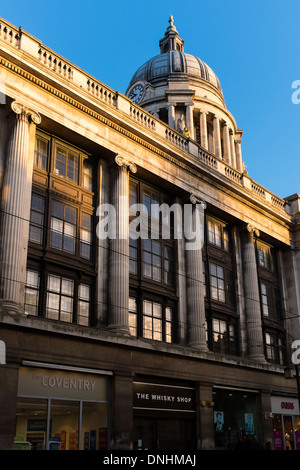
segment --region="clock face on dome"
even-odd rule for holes
[[[143,85],[139,84],[132,89],[129,95],[129,97],[133,102],[137,104],[141,99],[143,95],[144,89]]]

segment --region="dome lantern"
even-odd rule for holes
[[[174,25],[173,15],[170,15],[169,20],[169,24],[170,24],[165,34],[164,38],[159,41],[159,45],[161,53],[161,54],[166,53],[170,51],[175,51],[184,52],[184,40],[180,38],[176,28]]]

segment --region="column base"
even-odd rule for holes
[[[107,328],[107,330],[112,332],[127,336],[131,336],[130,331],[128,326],[124,325],[108,325]]]
[[[202,352],[208,352],[209,350],[207,345],[206,342],[189,342],[188,345],[190,348],[198,350]]]
[[[0,311],[3,311],[7,313],[19,314],[21,313],[21,309],[19,304],[17,302],[5,299],[0,299]]]

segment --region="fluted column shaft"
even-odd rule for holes
[[[129,307],[129,171],[136,172],[136,167],[134,164],[127,162],[120,157],[116,157],[115,161],[117,165],[113,166],[113,175],[112,204],[115,209],[115,228],[114,235],[110,240],[110,259],[109,282],[109,305],[110,309],[109,320],[109,328],[125,334],[129,334],[129,315],[128,317]]]
[[[241,171],[242,173],[243,169],[242,157],[241,148],[241,140],[239,139],[235,141],[235,145],[236,159],[236,166],[237,170]]]
[[[206,150],[208,150],[208,144],[207,125],[207,121],[206,112],[204,112],[200,111],[200,128],[201,142],[201,146]]]
[[[265,362],[261,313],[260,299],[258,279],[254,238],[254,234],[259,235],[259,231],[247,224],[247,229],[242,233],[243,239],[243,261],[244,283],[245,298],[246,324],[247,333],[249,358],[261,362]]]
[[[205,351],[208,350],[206,340],[205,315],[204,283],[203,276],[202,253],[202,243],[197,249],[186,249],[186,282],[187,300],[188,322],[189,346]],[[198,202],[193,199],[191,215],[191,219],[188,223],[195,228],[198,216],[197,211],[199,210],[197,207]]]
[[[222,159],[222,150],[221,143],[220,128],[220,124],[219,120],[215,115],[213,120],[214,136],[214,140],[215,154],[218,158]]]
[[[0,232],[1,254],[1,303],[3,307],[20,312],[20,289],[25,280],[24,275],[24,267],[22,262],[23,254],[23,250],[27,248],[28,243],[29,217],[29,213],[24,210],[27,192],[31,192],[32,172],[32,163],[29,162],[29,135],[31,123],[39,124],[42,121],[40,115],[34,111],[17,102],[13,102],[11,106],[15,114],[13,125],[8,147],[7,162],[4,178],[3,187],[3,197],[1,203],[1,227]]]

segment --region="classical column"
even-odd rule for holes
[[[236,162],[236,166],[237,170],[241,171],[242,173],[243,169],[242,155],[241,148],[241,140],[243,132],[243,131],[239,129],[236,131],[235,138],[235,144]]]
[[[215,115],[214,114],[213,120],[214,138],[214,142],[215,154],[218,158],[222,159],[222,151],[221,142],[220,129],[220,125],[219,118]]]
[[[186,241],[186,280],[187,300],[188,322],[189,346],[205,351],[208,350],[206,340],[205,313],[204,290],[203,270],[202,259],[203,233],[203,205],[205,205],[202,201],[198,201],[194,196],[190,196],[190,203],[189,220],[185,220],[185,236],[188,230],[201,230],[202,236],[202,240],[200,244],[191,249]],[[198,223],[202,224],[200,228]]]
[[[230,147],[231,153],[231,164],[235,169],[236,167],[236,160],[235,147],[234,138],[234,134],[232,129],[230,129],[229,132]]]
[[[226,163],[231,165],[231,154],[230,150],[229,131],[228,126],[226,122],[224,122],[223,125],[223,133],[224,151],[224,158]]]
[[[208,150],[208,144],[207,125],[207,116],[206,112],[202,111],[200,111],[200,128],[201,142],[201,146],[206,150]]]
[[[244,283],[245,306],[246,316],[246,325],[248,345],[248,350],[249,358],[261,362],[265,362],[261,312],[259,288],[254,237],[254,235],[259,236],[259,230],[256,229],[249,224],[248,224],[245,230],[241,232],[243,238],[242,243],[243,261]]]
[[[15,101],[10,105],[15,115],[12,116],[14,120],[8,146],[7,161],[3,183],[3,189],[1,205],[1,226],[0,231],[1,263],[0,267],[1,271],[1,306],[6,309],[18,312],[22,309],[20,294],[21,288],[24,284],[25,280],[24,251],[26,251],[28,246],[29,212],[26,205],[28,200],[28,194],[31,194],[32,172],[33,161],[29,157],[30,126],[41,123],[41,116],[35,111],[18,102]]]
[[[116,164],[113,168],[112,197],[112,205],[115,211],[115,229],[110,238],[110,259],[109,282],[109,328],[121,333],[129,334],[128,312],[129,304],[129,171],[136,173],[137,169],[134,163],[129,162],[118,156],[114,159]]]

